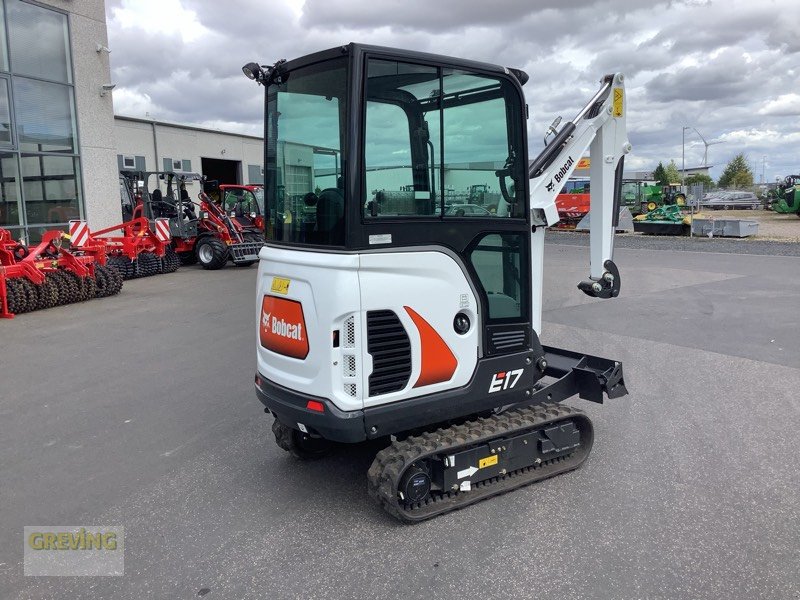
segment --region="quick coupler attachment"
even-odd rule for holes
[[[592,280],[580,282],[577,287],[589,296],[605,299],[619,296],[621,281],[619,270],[612,260],[606,260],[604,264],[605,271],[602,277],[597,281]]]

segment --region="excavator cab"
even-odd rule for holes
[[[267,241],[281,246],[326,252],[367,252],[372,255],[409,251],[428,247],[447,254],[454,270],[467,277],[456,296],[455,311],[444,311],[432,326],[453,336],[468,336],[481,345],[481,354],[505,354],[530,347],[530,280],[527,201],[528,191],[525,104],[521,86],[525,74],[486,64],[455,59],[431,61],[430,55],[352,45],[281,65],[282,82],[270,85],[267,90],[266,225]],[[500,191],[491,205],[467,213],[446,208],[444,190],[451,188],[469,193],[481,181]],[[403,294],[407,305],[429,285],[424,279]],[[461,308],[460,322],[469,322],[468,332],[454,332],[452,323]]]
[[[411,433],[496,414],[511,407],[527,410],[522,425],[506,416],[461,448],[444,433],[415,462],[398,464],[394,475],[385,475],[400,447],[379,456],[370,472],[370,489],[391,513],[405,520],[421,520],[485,497],[485,491],[420,509],[420,504],[470,490],[470,486],[533,465],[554,465],[493,489],[493,493],[580,465],[591,445],[591,423],[568,408],[546,415],[538,406],[577,394],[596,402],[626,394],[619,362],[543,347],[540,342],[543,229],[556,214],[554,197],[593,137],[595,130],[559,131],[548,150],[528,166],[525,98],[521,89],[529,77],[520,70],[455,58],[356,44],[351,44],[265,67],[250,62],[242,71],[265,87],[265,248],[259,255],[256,394],[275,419],[273,427],[278,444],[302,458],[323,455],[331,441],[349,443],[394,436],[401,446]],[[610,297],[618,292],[618,272],[600,251],[609,253],[607,239],[591,262],[598,279],[580,285],[591,295]],[[607,120],[613,78],[608,80],[583,114],[594,128]],[[530,443],[544,453],[498,459],[504,434],[516,437],[519,450]],[[453,192],[467,198],[482,185],[481,204],[463,204],[480,210],[453,209]],[[547,202],[533,203],[531,181],[535,174],[543,194],[553,194]],[[598,209],[597,227],[610,227],[610,208]],[[453,431],[453,439],[464,440],[462,431]]]

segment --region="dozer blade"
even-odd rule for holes
[[[593,427],[587,415],[580,410],[557,404],[545,404],[536,406],[516,409],[396,441],[378,453],[368,472],[369,493],[394,517],[407,522],[422,521],[475,503],[485,499],[576,468],[587,458],[593,444]]]

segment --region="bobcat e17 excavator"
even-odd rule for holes
[[[242,71],[265,87],[266,245],[260,253],[257,299],[258,323],[256,395],[275,418],[273,429],[278,445],[302,458],[320,457],[334,446],[380,438],[387,442],[368,471],[368,491],[391,515],[408,522],[423,520],[580,466],[593,446],[593,424],[584,412],[558,403],[576,395],[595,403],[627,394],[620,362],[541,345],[544,230],[559,221],[554,199],[588,148],[591,159],[591,209],[590,274],[578,287],[592,297],[611,298],[619,294],[621,277],[612,259],[624,155],[632,149],[626,135],[623,75],[606,75],[592,100],[567,124],[557,119],[548,130],[545,149],[529,164],[526,129],[527,108],[522,89],[529,77],[521,70],[447,57],[354,43],[268,66],[249,63]],[[491,211],[459,215],[445,209],[445,191],[494,180],[503,196]]]

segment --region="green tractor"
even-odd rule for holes
[[[640,181],[624,181],[622,188],[622,203],[630,209],[632,215],[645,214],[665,205],[676,205],[682,207],[686,205],[686,197],[678,184],[672,184],[664,187],[657,185],[646,184]]]
[[[789,175],[778,186],[776,190],[776,195],[771,205],[772,210],[777,213],[784,214],[796,213],[800,217],[800,175]]]

